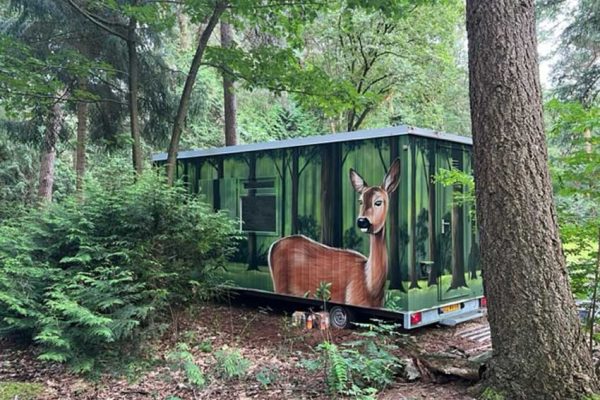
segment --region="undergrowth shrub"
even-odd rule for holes
[[[203,372],[195,363],[193,354],[190,351],[190,347],[185,343],[178,343],[175,350],[169,353],[167,359],[171,363],[173,368],[183,371],[186,379],[193,387],[200,388],[206,385],[206,379]]]
[[[339,395],[362,399],[374,399],[376,394],[392,383],[396,374],[401,371],[403,366],[399,358],[392,353],[397,347],[394,343],[396,324],[380,324],[356,324],[365,329],[358,334],[363,337],[356,341],[344,343],[340,346],[333,344],[328,339],[317,346],[318,359],[304,361],[302,365],[311,370],[323,370],[325,377],[325,382],[330,393],[335,397]]]
[[[239,350],[235,348],[227,348],[225,347],[215,352],[214,356],[216,361],[214,368],[215,374],[219,377],[226,380],[239,380],[245,377],[251,364],[250,361],[244,358]]]
[[[123,344],[139,343],[139,337],[155,327],[168,307],[183,306],[210,296],[216,286],[211,272],[222,265],[232,252],[236,231],[235,224],[223,214],[213,212],[212,208],[200,200],[190,196],[180,187],[169,188],[155,170],[136,177],[109,166],[95,174],[96,178],[87,181],[82,200],[73,196],[5,222],[0,227],[0,335],[17,335],[31,339],[41,347],[41,359],[70,363],[77,371],[90,371],[96,363],[110,354],[117,355]]]

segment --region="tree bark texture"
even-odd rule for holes
[[[81,193],[83,189],[83,184],[85,172],[86,160],[86,145],[87,129],[88,107],[88,103],[84,102],[78,102],[76,111],[77,115],[77,126],[76,149],[75,172],[76,170],[76,192]]]
[[[128,28],[128,38],[127,42],[129,61],[129,78],[128,82],[129,88],[129,99],[130,125],[132,140],[132,158],[134,169],[138,174],[142,172],[143,166],[141,143],[139,120],[138,95],[139,91],[139,69],[137,51],[136,30],[137,22],[135,18],[131,17]]]
[[[217,2],[210,18],[200,37],[198,45],[187,76],[174,123],[168,150],[167,163],[167,180],[169,185],[173,184],[175,178],[177,154],[180,139],[188,109],[191,95],[206,47],[214,29],[226,7],[223,2]]]
[[[224,72],[223,75],[224,111],[224,119],[225,141],[225,146],[232,146],[237,144],[236,100],[234,82],[230,75]],[[231,25],[225,22],[221,22],[220,26],[221,42],[221,47],[226,48],[231,47],[233,34]]]
[[[478,221],[481,241],[481,254],[493,347],[493,356],[486,374],[489,383],[508,399],[577,399],[597,388],[591,358],[584,346],[585,340],[570,289],[557,226],[557,218],[552,196],[543,123],[536,40],[534,0],[467,0],[467,24],[469,47],[470,92]]]
[[[61,104],[57,102],[52,105],[47,119],[42,148],[39,179],[38,194],[38,198],[41,203],[52,201],[56,152],[56,146],[58,139],[59,133],[62,127],[64,120]]]

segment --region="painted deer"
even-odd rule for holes
[[[400,163],[397,158],[391,165],[381,186],[368,186],[364,179],[354,170],[350,168],[350,179],[353,187],[359,193],[360,213],[356,222],[361,231],[370,235],[370,252],[368,258],[353,250],[333,248],[312,240],[302,235],[289,236],[278,240],[270,247],[268,259],[275,293],[303,296],[306,292],[314,293],[322,282],[331,283],[331,301],[367,307],[383,307],[384,289],[387,278],[387,252],[385,234],[385,225],[390,193],[397,189],[399,181]]]

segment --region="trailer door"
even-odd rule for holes
[[[447,185],[437,182],[436,187],[436,216],[438,220],[436,225],[436,260],[440,274],[438,281],[438,295],[440,301],[448,300],[470,295],[472,291],[468,288],[466,276],[467,272],[465,252],[466,217],[465,212],[466,207],[455,200],[455,195],[464,191],[463,185]],[[442,169],[448,170],[455,169],[465,172],[465,166],[470,164],[468,160],[471,154],[460,146],[454,145],[436,144],[436,168],[438,172]]]

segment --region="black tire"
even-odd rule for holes
[[[333,306],[330,310],[329,315],[330,313],[330,326],[337,329],[347,329],[351,327],[354,320],[354,317],[352,313],[348,308],[340,306]]]

